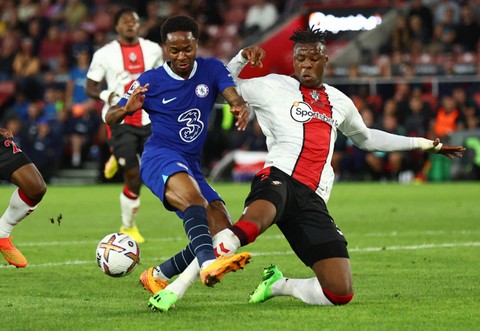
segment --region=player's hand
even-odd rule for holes
[[[462,146],[451,146],[442,144],[440,147],[440,150],[438,150],[438,154],[441,154],[451,159],[457,158],[461,158],[463,155],[462,153],[467,149]],[[436,148],[440,143],[440,139],[436,138],[433,144],[434,148]]]
[[[142,108],[145,98],[145,94],[148,90],[149,85],[148,83],[143,86],[139,86],[136,88],[134,90],[130,96],[125,107],[125,108],[129,114],[130,113],[134,112],[139,109]]]
[[[8,139],[12,139],[14,138],[13,133],[9,130],[4,128],[0,128],[0,135],[1,135]]]
[[[231,107],[231,111],[235,116],[237,120],[235,124],[235,125],[239,131],[243,131],[246,129],[250,116],[250,109],[247,103],[244,103],[246,104]]]
[[[257,46],[250,46],[243,49],[241,54],[246,60],[247,58],[250,64],[252,68],[253,67],[263,68],[263,62],[262,62],[265,57],[266,53],[263,49]]]

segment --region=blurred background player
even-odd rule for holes
[[[226,227],[230,225],[230,219],[221,197],[207,182],[200,163],[201,155],[207,132],[209,118],[218,95],[221,94],[232,108],[232,112],[236,117],[236,126],[238,130],[245,130],[250,114],[247,104],[237,92],[232,77],[223,63],[217,59],[197,57],[199,30],[197,22],[189,16],[172,16],[163,23],[161,33],[169,60],[161,67],[141,74],[118,104],[109,108],[105,118],[107,124],[119,123],[139,107],[143,107],[148,113],[152,122],[152,134],[145,144],[145,148],[141,161],[141,176],[144,183],[162,202],[166,209],[177,213],[183,220],[184,228],[190,243],[182,254],[186,266],[197,256],[202,282],[208,286],[213,286],[225,274],[243,267],[251,256],[247,253],[242,253],[223,258],[216,259],[213,247],[209,225]],[[149,279],[166,276],[160,265],[159,269],[152,267],[142,273],[141,281],[145,288],[151,291],[158,285]]]
[[[114,22],[118,38],[104,46],[95,52],[87,75],[86,92],[91,97],[105,102],[102,112],[102,118],[105,119],[105,114],[111,105],[115,105],[120,98],[127,90],[130,84],[144,71],[155,68],[163,64],[162,50],[158,44],[139,37],[140,20],[138,15],[134,9],[126,7],[119,10],[114,17]],[[151,133],[150,119],[144,110],[140,109],[135,114],[125,119],[122,123],[107,127],[109,138],[108,142],[113,153],[106,165],[105,172],[105,178],[112,178],[119,166],[123,169],[124,186],[120,198],[122,224],[120,231],[129,235],[139,243],[146,241],[137,228],[135,220],[140,204],[140,192],[141,186],[139,158],[143,150],[144,143]],[[108,89],[102,90],[105,81]]]
[[[10,235],[13,229],[18,223],[35,210],[38,204],[42,199],[46,192],[47,188],[46,184],[42,176],[36,167],[31,161],[14,142],[12,132],[0,127],[0,180],[5,180],[10,182],[18,187],[13,193],[10,199],[9,205],[4,213],[0,218],[0,252],[8,263],[17,267],[22,268],[27,267],[27,261],[23,254],[12,244]]]

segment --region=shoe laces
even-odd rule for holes
[[[264,268],[262,275],[262,279],[265,280],[266,280],[273,276],[275,272],[274,271],[276,267],[276,266],[272,264],[272,265],[268,266],[270,267]]]

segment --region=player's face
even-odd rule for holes
[[[132,43],[137,42],[139,34],[140,23],[139,17],[136,13],[132,12],[125,12],[120,18],[116,26],[116,30],[120,37],[121,41],[128,43]]]
[[[178,31],[167,34],[165,45],[167,53],[171,62],[170,64],[172,71],[181,77],[187,79],[192,71],[197,52],[198,45],[197,41],[193,36],[191,32],[182,31]]]
[[[322,83],[325,65],[328,62],[328,58],[325,53],[325,47],[320,42],[316,43],[295,44],[293,51],[294,74],[303,86],[310,88],[320,87]]]

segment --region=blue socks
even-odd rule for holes
[[[183,250],[172,257],[168,260],[164,262],[159,266],[162,273],[169,279],[176,275],[177,275],[184,271],[190,263],[194,260],[195,256],[191,243],[189,243]]]
[[[163,263],[159,267],[161,272],[169,279],[183,272],[193,260],[197,256],[200,267],[205,261],[215,259],[212,240],[208,227],[206,215],[206,208],[195,205],[187,208],[183,214],[183,220],[185,231],[190,242],[183,250]]]
[[[200,267],[205,261],[217,259],[214,254],[212,239],[208,226],[205,207],[193,205],[187,208],[184,212],[184,228],[194,253],[198,260]]]

